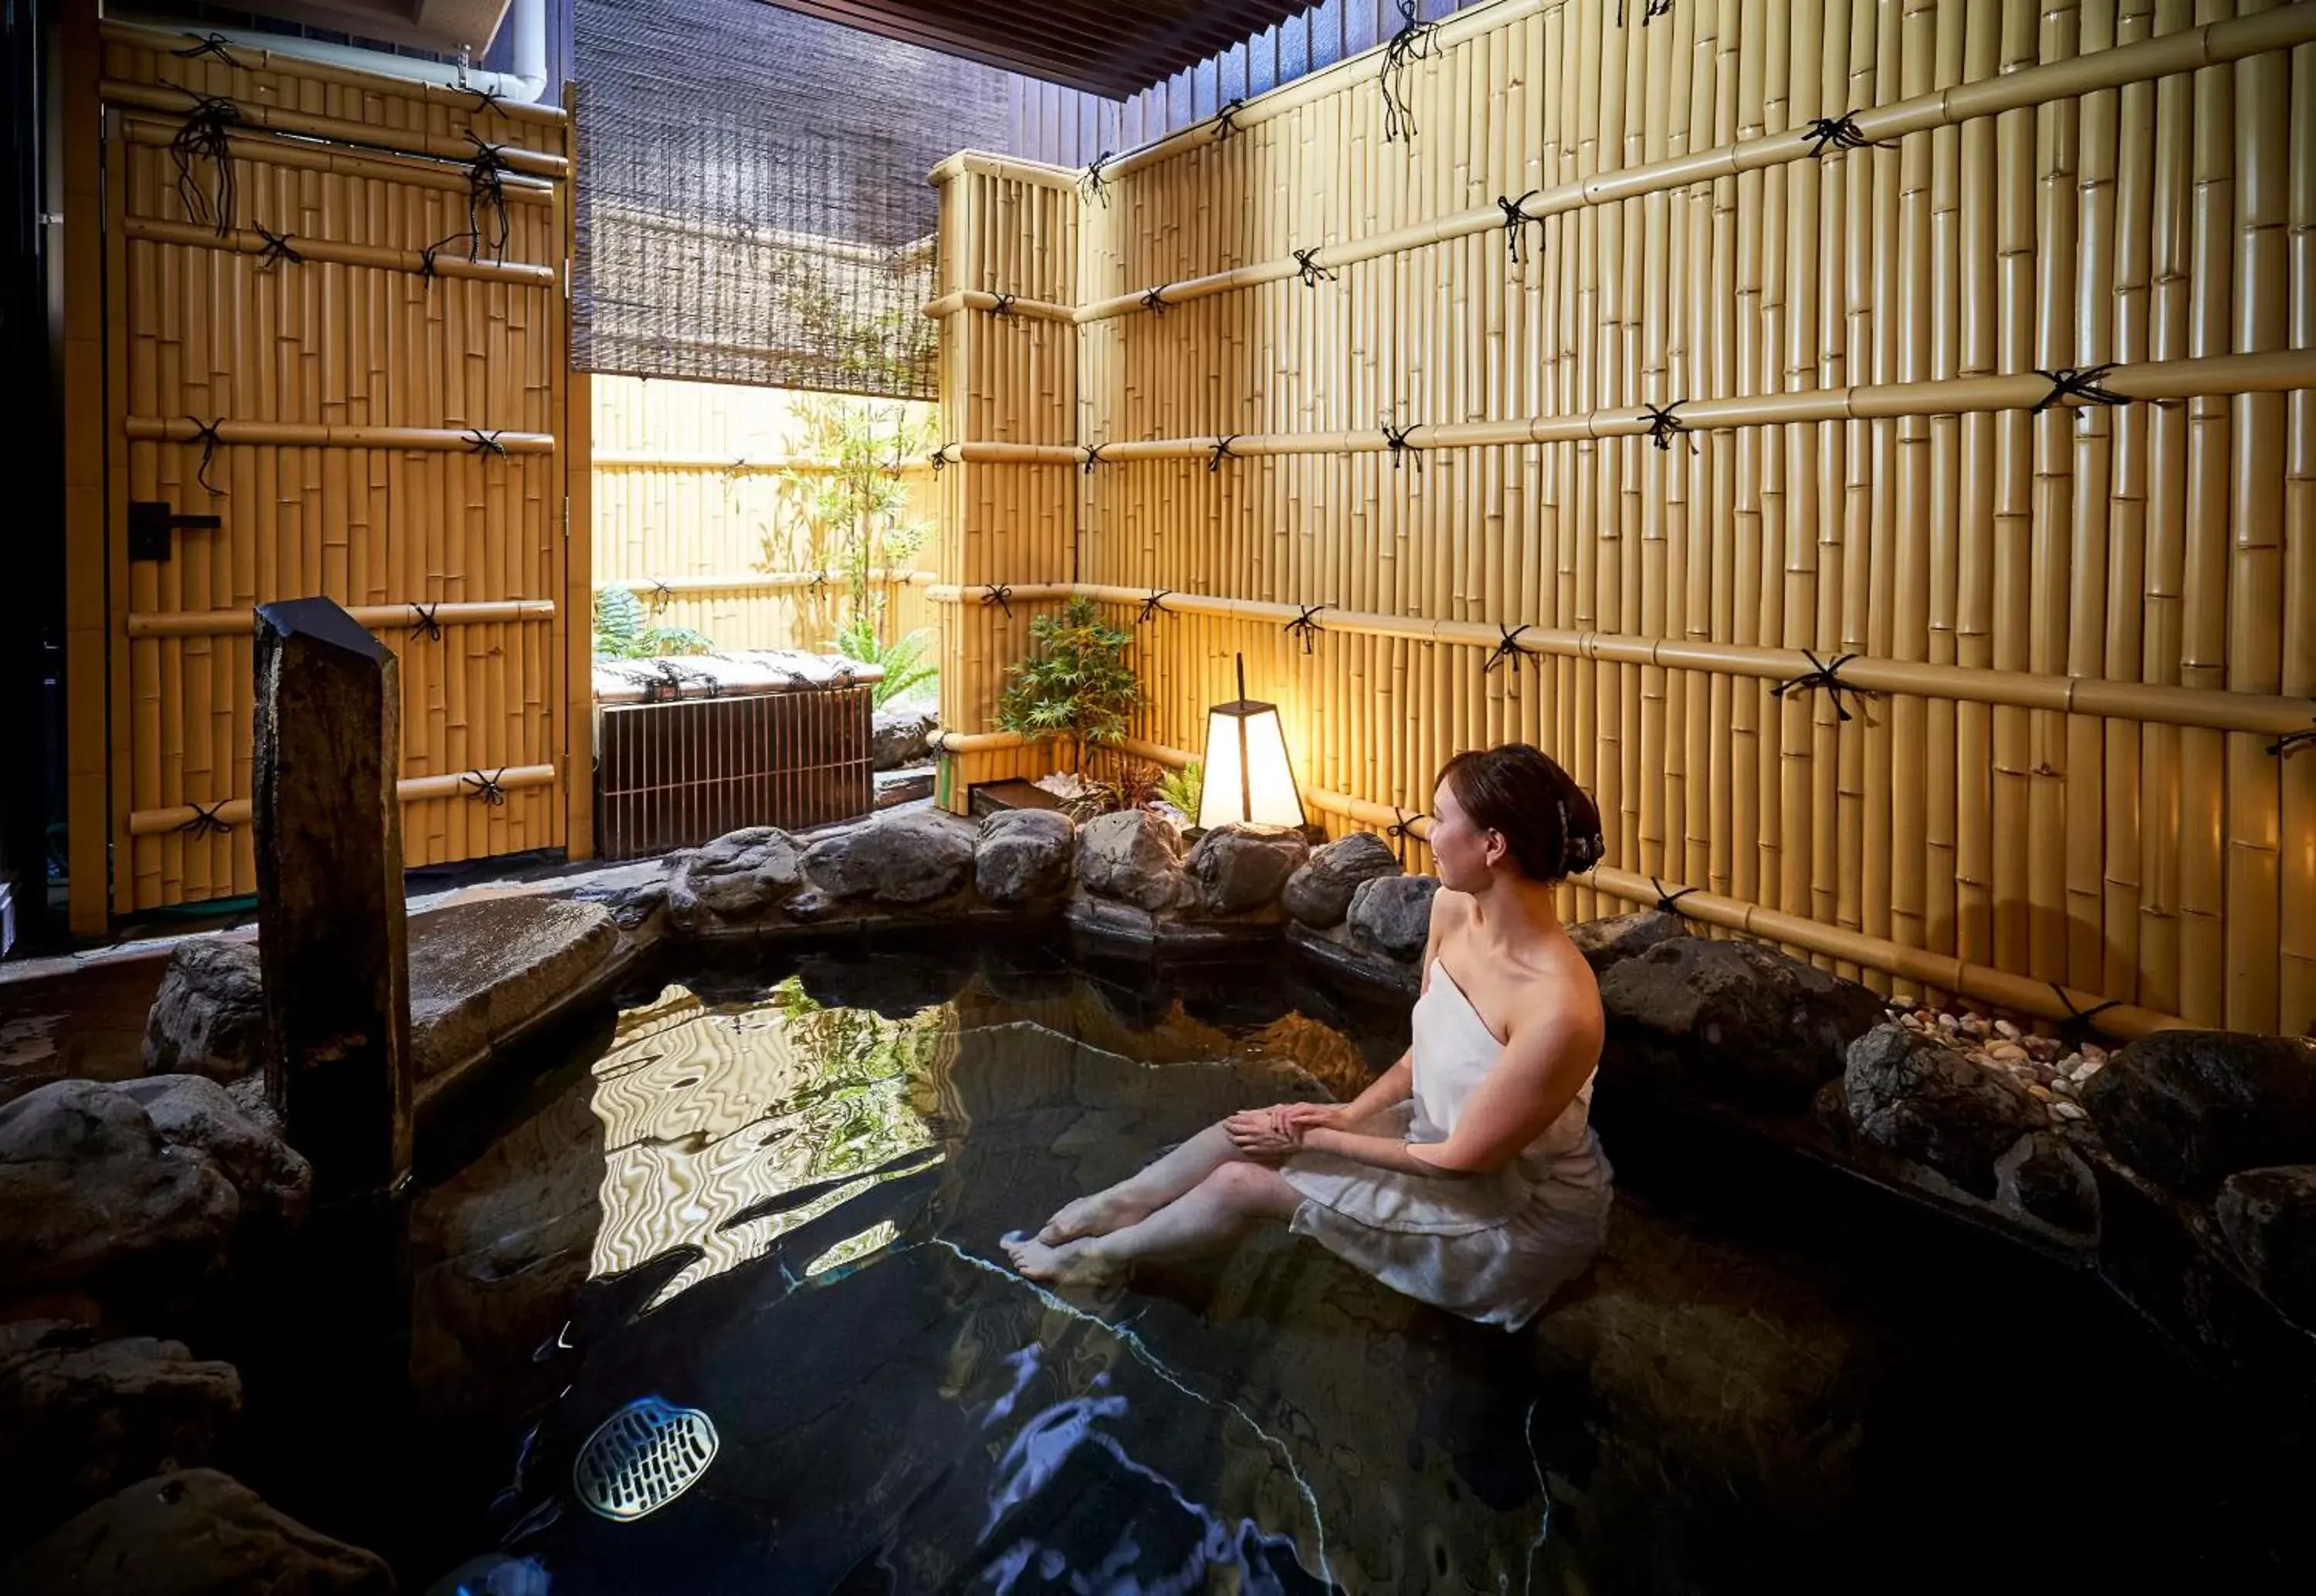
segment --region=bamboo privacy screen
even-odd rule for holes
[[[989,601],[947,611],[940,638],[940,714],[945,728],[973,729],[989,724],[1005,665],[1027,652],[1031,614],[1052,600],[1011,600],[1011,584],[1068,582],[1074,573],[1079,488],[1075,474],[1018,457],[1072,435],[1077,406],[1078,356],[1065,306],[1076,298],[1079,200],[1073,174],[970,154],[945,160],[932,176],[940,190],[940,449],[932,483],[940,525],[937,571],[944,583],[969,585]],[[1040,750],[1011,746],[953,754],[940,762],[944,801],[961,811],[972,783],[1042,773],[1048,765]],[[1052,450],[1065,466],[1072,451]],[[975,440],[962,452],[951,440]]]
[[[1376,815],[1428,806],[1430,775],[1455,749],[1524,737],[1552,749],[1600,801],[1619,894],[1701,888],[1722,917],[1771,910],[1845,971],[1920,971],[1920,951],[2056,989],[2050,1013],[2095,995],[2198,1023],[2298,1031],[2316,1021],[2316,7],[2114,0],[1791,4],[1497,0],[1417,36],[1389,106],[1374,51],[1104,166],[1074,214],[943,215],[1064,246],[1078,226],[1076,426],[1002,435],[1098,449],[1090,470],[1011,465],[1008,481],[1065,479],[1079,491],[1075,580],[1114,601],[1177,591],[1137,627],[1151,742],[1192,747],[1236,650],[1286,715],[1302,779]],[[965,357],[1007,323],[978,301],[945,315],[945,407],[958,416],[1022,405],[1002,375]],[[979,587],[1034,573],[986,558],[956,582],[963,631],[989,624]],[[1029,296],[1029,284],[994,272],[949,285]],[[1576,891],[1576,913],[1622,907]]]
[[[843,529],[815,529],[808,513],[812,488],[826,474],[827,462],[806,457],[792,392],[736,386],[599,375],[593,378],[593,570],[600,585],[625,585],[640,596],[652,624],[689,628],[708,636],[719,649],[826,648],[845,609]],[[912,558],[901,568],[875,567],[872,590],[886,597],[887,637],[933,625]],[[933,517],[930,464],[920,454],[899,464],[910,491],[904,521],[929,524]],[[902,401],[842,401],[913,420],[931,405]]]
[[[583,667],[586,632],[569,630],[570,588],[586,593],[585,559],[567,559],[564,472],[568,129],[564,113],[276,57],[264,51],[83,20],[70,41],[71,124],[94,140],[102,102],[103,208],[71,217],[73,326],[102,328],[102,394],[79,344],[67,381],[81,448],[76,488],[102,443],[101,498],[76,492],[74,504],[74,925],[101,929],[107,909],[104,844],[112,846],[110,910],[120,913],[254,891],[247,816],[252,783],[252,607],[276,598],[324,594],[346,606],[398,653],[404,719],[403,853],[412,865],[586,841],[585,783],[561,779],[585,721],[567,714],[573,653]],[[217,529],[172,532],[166,559],[132,558],[125,522],[133,500],[219,519]]]

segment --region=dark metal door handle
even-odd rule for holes
[[[128,507],[128,557],[132,561],[167,562],[173,555],[172,530],[212,531],[221,528],[221,517],[212,514],[179,514],[165,501],[131,501]]]

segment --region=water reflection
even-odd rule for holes
[[[1326,1095],[1315,1074],[1366,1077],[1360,1047],[1301,1015],[1224,1028],[1173,1006],[1137,1031],[1086,986],[1022,1001],[973,984],[951,1001],[895,1016],[820,1005],[791,979],[749,1000],[711,1001],[677,986],[627,1014],[591,1085],[605,1135],[602,1214],[589,1293],[562,1361],[572,1385],[543,1425],[512,1552],[548,1570],[557,1592],[738,1588],[808,1591],[1494,1591],[1523,1589],[1545,1519],[1519,1351],[1504,1337],[1421,1308],[1284,1235],[1101,1301],[1066,1301],[993,1264],[996,1238],[1246,1104]],[[616,1525],[587,1513],[539,1514],[539,1498],[566,1492],[572,1452],[597,1423],[643,1391],[710,1414],[724,1445],[708,1474],[659,1512]],[[1139,1058],[1095,1046],[1075,1031],[1131,1042]]]

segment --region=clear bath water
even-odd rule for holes
[[[1617,1117],[1608,1060],[1599,1121],[1624,1184],[1609,1254],[1537,1327],[1505,1335],[1400,1299],[1283,1231],[1100,1296],[1057,1295],[1011,1274],[996,1242],[1243,1104],[1353,1092],[1405,1045],[1405,1004],[1345,998],[1277,962],[1162,972],[1082,967],[1035,941],[979,946],[876,945],[679,975],[637,993],[597,1056],[547,1081],[523,1125],[420,1201],[421,1241],[539,1223],[565,1249],[494,1272],[442,1241],[440,1278],[421,1272],[419,1341],[477,1387],[449,1475],[498,1476],[446,1514],[472,1592],[1586,1592],[2009,1588],[2096,1579],[2193,1579],[2231,1590],[2311,1588],[2294,1503],[2298,1461],[2086,1281],[1708,1130]],[[635,1403],[703,1415],[717,1439],[712,1461],[661,1507],[617,1519],[575,1493],[573,1462],[597,1429]],[[568,1290],[522,1296],[523,1271],[558,1271]]]

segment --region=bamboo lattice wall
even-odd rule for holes
[[[76,443],[70,476],[73,925],[86,932],[116,914],[254,891],[248,819],[253,772],[252,607],[273,599],[325,594],[380,635],[400,658],[404,858],[413,865],[585,841],[587,800],[561,777],[576,737],[568,687],[587,641],[566,626],[571,587],[585,595],[585,560],[568,558],[564,533],[567,359],[560,270],[568,253],[568,123],[565,113],[107,22],[76,6],[67,39],[67,112],[76,205],[67,219],[67,403]],[[138,558],[125,534],[133,501],[219,518],[216,529],[172,532],[166,559]]]
[[[843,552],[832,530],[815,527],[808,510],[812,491],[825,476],[825,461],[807,457],[793,393],[728,385],[597,376],[593,388],[593,567],[599,584],[625,584],[640,594],[652,624],[690,628],[709,637],[719,649],[826,648],[843,613]],[[934,554],[930,544],[898,569],[877,563],[875,590],[886,596],[887,636],[934,625],[922,584],[906,578]],[[901,466],[910,492],[904,520],[929,524],[933,517],[930,464],[920,456]],[[931,406],[901,402],[845,401],[920,421]]]
[[[1403,75],[1413,137],[1390,139],[1374,51],[1110,164],[1092,198],[1056,208],[1054,182],[949,179],[942,242],[975,269],[944,276],[944,435],[967,470],[949,478],[948,581],[977,669],[1021,640],[988,614],[983,584],[1080,581],[1118,602],[1159,589],[1187,595],[1137,628],[1152,743],[1191,748],[1239,651],[1256,694],[1280,701],[1303,781],[1363,820],[1428,807],[1432,773],[1454,749],[1524,737],[1554,752],[1600,802],[1609,846],[1599,883],[1623,899],[1692,887],[1700,918],[1761,929],[1886,986],[1996,991],[2046,1014],[2101,998],[2196,1023],[2298,1031],[2316,1023],[2316,5],[2173,0],[1854,0],[1853,4],[1501,0],[1444,22]],[[985,355],[1076,330],[1076,413]],[[1053,491],[1075,492],[1075,560],[998,542],[1046,521]],[[1067,323],[993,314],[989,292],[1060,301]],[[983,732],[986,694],[944,700],[946,725]],[[1002,466],[983,440],[1054,446]],[[2114,367],[2059,394],[2048,375]],[[961,767],[1008,755],[975,737]],[[1623,908],[1580,890],[1575,913]]]

